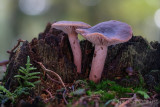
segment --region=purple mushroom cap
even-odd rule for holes
[[[84,37],[89,41],[93,43],[94,44],[100,45],[101,44],[106,45],[104,44],[108,45],[108,46],[117,44],[125,42],[129,40],[130,38],[131,40],[132,35],[132,31],[131,27],[127,24],[119,21],[111,20],[112,21],[108,21],[100,23],[90,28],[86,29],[77,29],[76,32],[80,34]]]
[[[59,21],[54,23],[53,22],[52,27],[60,30],[61,30],[67,34],[74,33],[76,32],[74,31],[78,28],[90,28],[91,26],[90,25],[83,22],[77,21]]]

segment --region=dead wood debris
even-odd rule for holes
[[[43,91],[47,92],[47,94],[51,97],[43,101],[46,103],[47,103],[51,100],[49,99],[54,99],[55,98],[52,94],[48,89],[44,89]]]
[[[6,52],[10,54],[13,53],[14,50],[19,46],[21,42],[25,42],[25,40],[19,39],[17,40],[18,42],[16,46],[14,46],[14,48],[9,51]]]
[[[55,72],[51,70],[45,68],[45,67],[41,62],[37,62],[41,67],[43,70],[47,72],[52,74],[58,78],[64,88],[66,89],[66,87],[60,76]]]
[[[126,107],[126,105],[130,103],[132,100],[136,99],[136,94],[134,94],[133,97],[129,98],[129,99],[118,106],[115,107]]]
[[[59,84],[60,84],[62,83],[52,78],[47,74],[46,74],[49,79],[53,82],[55,82]]]

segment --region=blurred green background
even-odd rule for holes
[[[47,23],[55,21],[64,20],[82,21],[87,23],[91,25],[94,25],[100,22],[110,20],[116,20],[120,21],[125,22],[132,26],[133,31],[135,35],[141,35],[146,38],[150,41],[160,41],[160,0],[0,0],[0,61],[3,60],[8,59],[8,55],[6,51],[11,49],[17,42],[17,39],[21,38],[21,39],[30,41],[33,37],[37,37],[39,33],[43,31]]]

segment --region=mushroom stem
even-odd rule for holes
[[[80,73],[81,73],[81,63],[82,55],[80,46],[78,38],[77,33],[75,34],[69,34],[68,38],[69,38],[70,45],[73,53],[74,63],[75,64],[77,68],[77,72]]]
[[[102,74],[105,62],[106,57],[107,55],[107,51],[108,47],[103,45],[95,45],[94,55],[93,56],[91,69],[89,77],[89,79],[95,82],[96,83],[98,83],[99,82],[101,78],[101,74]]]

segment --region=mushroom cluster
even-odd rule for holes
[[[91,26],[87,24],[82,22],[78,22],[74,21],[75,22],[69,21],[60,21],[53,24],[52,23],[52,27],[63,31],[68,34],[68,36],[72,50],[74,58],[74,64],[76,65],[78,74],[79,73],[81,73],[81,63],[82,57],[80,47],[77,36],[77,33],[81,34],[83,37],[95,45],[95,48],[92,63],[89,79],[97,83],[100,81],[104,66],[107,54],[107,52],[108,46],[113,45],[115,45],[121,43],[126,42],[131,39],[132,35],[132,31],[131,27],[127,24],[119,21],[111,20],[109,21],[103,22],[96,25],[92,27]]]

